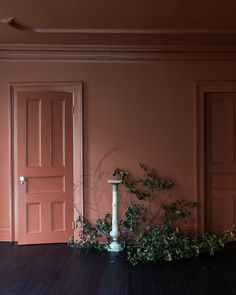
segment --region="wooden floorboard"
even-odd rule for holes
[[[0,242],[0,294],[5,295],[15,295],[19,294],[26,295],[72,294],[83,295],[169,295],[199,295],[212,294],[227,295],[236,294],[236,242],[229,243],[223,251],[214,256],[206,255],[202,255],[197,258],[174,262],[161,262],[153,264],[134,266],[130,265],[126,260],[125,253],[118,255],[107,252],[98,252],[91,250],[87,251],[69,247],[65,244],[47,245],[21,246],[11,243]]]

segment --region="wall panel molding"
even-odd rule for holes
[[[17,44],[0,44],[0,60],[10,60],[14,59],[29,60],[56,60],[92,62],[116,62],[163,61],[188,60],[192,61],[207,60],[236,60],[236,46],[167,46],[155,46],[133,45],[67,45]]]

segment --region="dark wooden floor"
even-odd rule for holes
[[[227,245],[224,251],[214,256],[203,255],[198,258],[170,263],[164,262],[153,264],[138,266],[133,266],[126,262],[124,253],[118,256],[107,252],[86,251],[75,248],[71,248],[64,244],[50,245],[20,246],[9,243],[0,243],[0,294],[5,295],[28,294],[32,295],[55,294],[66,294],[89,295],[95,294],[104,295],[124,295],[128,294],[143,295],[161,294],[188,295],[216,294],[225,295],[236,294],[236,242]]]

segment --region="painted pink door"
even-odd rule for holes
[[[206,195],[206,229],[211,232],[217,233],[221,233],[226,229],[230,228],[236,221],[236,93],[211,93],[206,95],[206,174],[207,178]]]
[[[26,179],[24,184],[18,184],[18,244],[50,243],[67,242],[69,237],[72,233],[72,214],[73,210],[72,205],[73,196],[72,181],[73,146],[72,145],[73,138],[72,107],[72,94],[64,92],[43,92],[39,91],[25,92],[17,92],[17,173],[18,179],[23,175]]]

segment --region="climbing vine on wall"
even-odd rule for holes
[[[123,217],[120,221],[121,235],[120,240],[127,251],[127,258],[133,265],[150,262],[155,262],[161,259],[169,261],[186,258],[195,257],[202,253],[208,252],[212,255],[223,248],[226,243],[236,238],[236,225],[232,225],[232,228],[226,231],[219,236],[210,233],[206,233],[194,240],[194,233],[186,233],[181,230],[181,221],[186,222],[197,204],[186,200],[177,200],[173,202],[161,201],[157,216],[152,216],[152,203],[163,191],[174,189],[174,181],[160,176],[155,169],[151,169],[143,164],[138,164],[143,173],[143,178],[134,179],[128,171],[118,168],[115,169],[113,175],[122,181],[122,185],[132,200],[126,209]],[[79,241],[78,245],[82,248],[91,247],[100,250],[106,250],[110,240],[110,234],[112,222],[110,213],[104,213],[104,218],[98,218],[94,225],[90,224],[85,218],[81,217],[76,221],[79,228]]]

